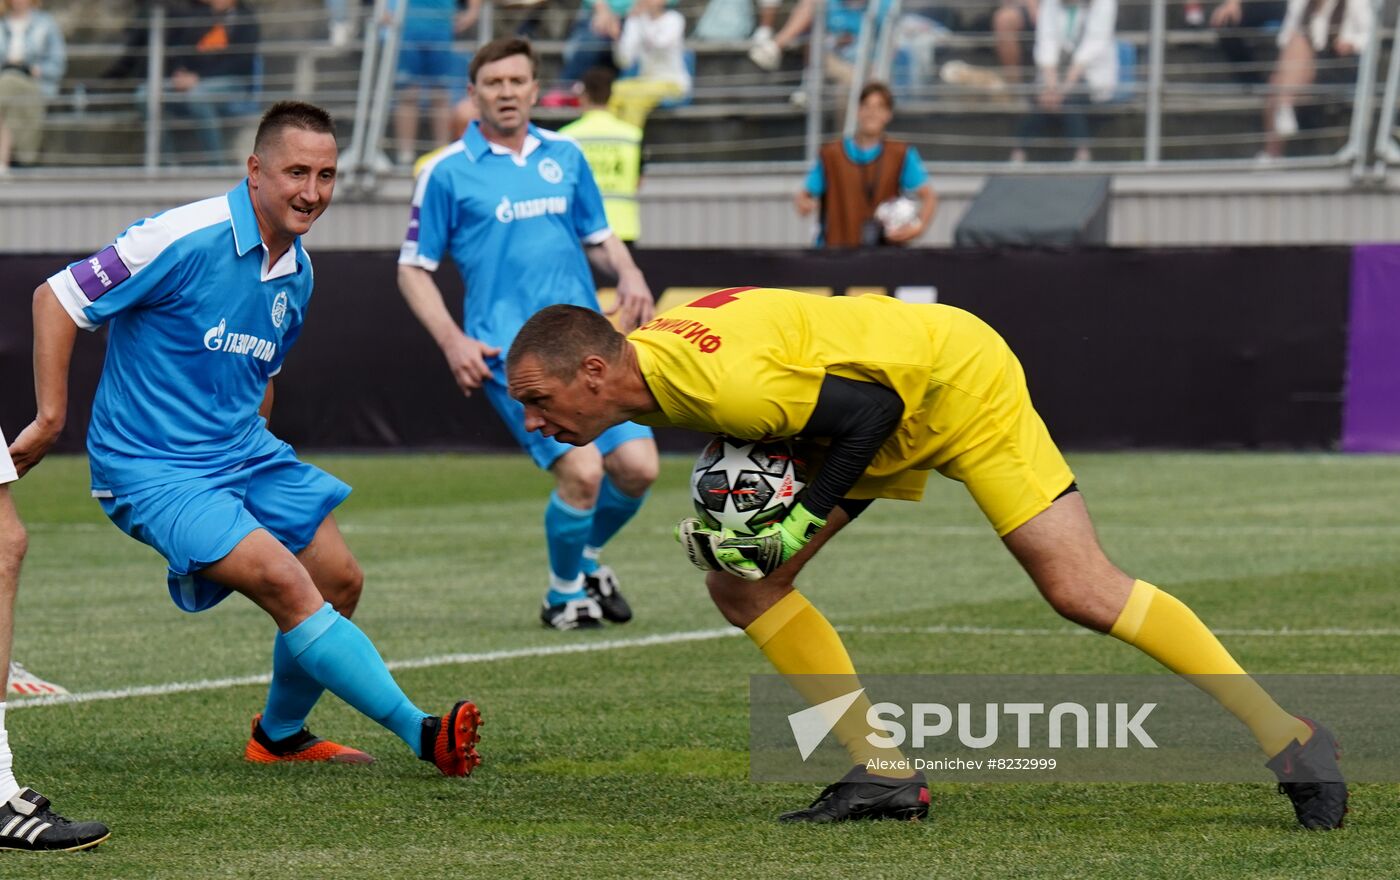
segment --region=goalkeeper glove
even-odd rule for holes
[[[699,518],[689,517],[680,521],[675,530],[675,538],[682,546],[692,564],[702,571],[721,571],[746,579],[758,579],[752,574],[753,568],[751,564],[743,560],[736,564],[720,560],[717,554],[719,545],[725,538],[734,534],[732,531],[709,529]]]
[[[705,528],[699,520],[692,518],[681,521],[676,534],[692,563],[702,570],[722,571],[747,580],[758,580],[770,574],[799,551],[826,523],[798,502],[781,522],[769,525],[754,535],[740,535],[730,530],[717,531]]]

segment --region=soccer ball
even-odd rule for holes
[[[875,209],[875,217],[883,226],[887,235],[907,226],[917,223],[919,215],[919,205],[911,199],[901,196],[882,203]]]
[[[711,529],[725,528],[741,534],[753,534],[765,527],[783,519],[805,485],[807,478],[805,462],[796,454],[791,443],[783,440],[751,442],[718,436],[709,442],[696,460],[691,479],[692,500],[700,519]]]

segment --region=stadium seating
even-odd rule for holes
[[[789,51],[776,73],[762,72],[748,60],[746,41],[690,44],[696,80],[692,99],[678,106],[659,106],[648,123],[650,161],[675,162],[794,160],[803,156],[806,109],[790,99],[802,84],[803,52]],[[1214,31],[1184,26],[1175,0],[1169,0],[1161,123],[1163,160],[1248,159],[1260,148],[1263,86],[1243,83],[1219,51]],[[70,43],[70,65],[60,98],[51,108],[43,161],[55,165],[134,165],[143,161],[145,117],[130,99],[136,80],[103,80],[102,73],[123,51],[120,15],[113,15],[106,29],[78,31]],[[290,0],[278,3],[254,2],[263,23],[264,97],[305,96],[317,100],[348,123],[353,117],[360,76],[359,40],[340,50],[326,43],[324,8],[320,0]],[[926,160],[938,162],[1001,162],[1007,158],[1031,89],[1002,102],[972,88],[936,82],[901,87],[893,134],[914,142]],[[1147,126],[1147,103],[1143,86],[1149,59],[1148,0],[1122,0],[1117,34],[1122,48],[1136,57],[1135,78],[1125,79],[1117,101],[1092,109],[1096,160],[1140,162]],[[1327,156],[1346,141],[1352,102],[1350,86],[1316,86],[1298,104],[1304,131],[1289,144],[1293,155]],[[954,60],[995,68],[991,35],[969,27],[985,3],[966,1],[957,8],[962,23],[937,48],[937,63]],[[546,7],[537,29],[542,79],[548,85],[557,80],[569,10]],[[564,124],[577,113],[571,108],[537,108],[535,118],[548,128]],[[494,16],[494,33],[513,33],[525,12],[499,9]],[[1266,78],[1273,56],[1268,32],[1252,35],[1266,46],[1257,72]],[[836,129],[834,89],[825,89],[825,132]],[[685,0],[680,7],[693,21],[703,9],[703,0]],[[1032,150],[1032,158],[1058,159],[1069,150]],[[120,10],[122,2],[111,0],[105,6]]]

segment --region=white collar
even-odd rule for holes
[[[526,164],[526,160],[531,153],[541,145],[541,140],[532,133],[528,133],[519,153],[507,147],[488,140],[487,145],[493,154],[509,156],[516,165],[522,167]]]

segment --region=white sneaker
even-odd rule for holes
[[[748,57],[754,64],[766,71],[776,71],[781,63],[782,51],[771,38],[763,41],[753,43],[748,52]]]
[[[9,665],[8,693],[27,696],[58,695],[69,694],[68,690],[60,685],[45,680],[26,670],[23,665],[15,661],[11,661]]]
[[[771,27],[764,25],[759,25],[750,37],[750,42],[755,44],[768,42],[772,42],[773,30]]]
[[[1274,132],[1283,138],[1292,137],[1298,133],[1299,128],[1295,112],[1291,105],[1280,105],[1275,112],[1273,120]]]
[[[336,48],[343,48],[349,45],[352,34],[352,27],[349,21],[344,22],[331,22],[329,30],[329,39],[330,45]]]

